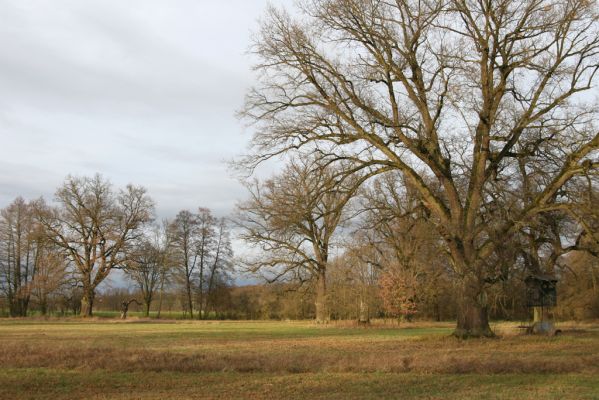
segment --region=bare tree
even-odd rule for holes
[[[135,298],[127,300],[122,301],[121,306],[121,313],[120,318],[124,320],[127,318],[129,307],[132,303],[134,303],[138,305],[141,305]]]
[[[193,319],[194,301],[194,294],[196,299],[195,306],[198,313],[198,320],[205,317],[210,302],[210,298],[217,283],[223,283],[218,280],[219,275],[224,278],[229,267],[232,254],[228,232],[226,228],[224,219],[219,220],[213,216],[211,211],[207,208],[199,207],[197,214],[186,211],[181,211],[171,225],[172,239],[172,246],[185,290],[186,306]]]
[[[159,282],[159,290],[158,308],[156,317],[160,319],[162,308],[165,289],[165,285],[170,284],[175,273],[176,269],[176,252],[173,245],[173,239],[169,221],[165,219],[162,223],[162,230],[164,238],[163,246],[161,250],[162,262],[161,261],[162,267],[160,271]]]
[[[327,154],[330,160],[349,160],[368,169],[377,164],[401,171],[437,222],[437,230],[445,243],[455,275],[459,308],[456,336],[493,336],[488,321],[487,289],[496,281],[496,270],[486,262],[503,244],[495,238],[510,238],[539,213],[570,206],[559,190],[577,177],[597,169],[599,140],[595,123],[596,112],[583,92],[591,88],[598,68],[599,35],[595,1],[581,0],[503,0],[481,1],[459,0],[435,1],[326,0],[302,2],[303,21],[299,23],[282,11],[270,10],[253,49],[261,61],[256,67],[261,74],[261,85],[249,93],[243,116],[258,123],[254,139],[254,157],[247,160],[252,165],[275,155],[307,147]],[[512,208],[506,210],[507,218],[497,219],[497,213],[488,213],[494,199],[490,194],[493,181],[504,181],[516,194]],[[517,171],[521,163],[527,171],[544,171],[526,196],[521,196],[523,184]]]
[[[337,319],[350,319],[355,318],[361,324],[369,324],[371,316],[378,314],[380,299],[379,277],[381,269],[379,265],[371,262],[374,251],[368,242],[362,242],[362,235],[353,234],[349,243],[344,244],[344,250],[342,254],[333,258],[330,263],[327,273],[327,281],[330,300],[329,305],[331,316]]]
[[[179,212],[170,226],[174,255],[178,269],[180,272],[179,276],[182,278],[186,296],[187,308],[190,313],[190,317],[193,318],[193,288],[197,264],[197,242],[198,220],[196,215],[186,210]]]
[[[5,294],[8,301],[10,316],[27,316],[31,295],[31,284],[37,272],[43,243],[39,227],[36,223],[32,205],[19,196],[7,207],[1,210],[0,215],[0,288]]]
[[[248,186],[251,196],[250,200],[239,205],[239,216],[237,222],[242,229],[241,238],[261,252],[258,256],[248,261],[249,270],[255,272],[261,270],[267,272],[267,280],[272,281],[289,279],[302,283],[309,280],[316,285],[316,322],[325,322],[328,318],[327,304],[326,273],[333,236],[343,222],[345,207],[355,193],[355,189],[366,176],[356,179],[346,176],[339,178],[339,170],[321,165],[312,157],[291,162],[281,175],[262,183],[258,182]]]
[[[63,249],[74,266],[76,275],[82,287],[81,316],[92,316],[92,312],[96,288],[109,274],[114,268],[124,268],[127,259],[129,247],[141,234],[143,225],[152,219],[153,205],[144,188],[130,185],[115,194],[110,183],[98,174],[91,178],[87,177],[80,178],[69,176],[61,187],[57,190],[55,198],[59,207],[47,207],[41,202],[38,206],[38,219],[44,227],[48,238],[57,246]]]
[[[435,224],[429,211],[423,204],[418,194],[405,179],[402,175],[395,172],[384,174],[374,181],[373,185],[364,190],[362,196],[363,215],[358,235],[359,239],[357,243],[362,250],[356,256],[378,267],[380,274],[381,294],[388,310],[392,310],[397,316],[402,315],[408,319],[419,311],[424,303],[432,303],[438,314],[438,292],[442,282],[450,277],[442,241],[435,229]]]
[[[38,249],[36,272],[30,284],[30,291],[37,304],[42,315],[47,315],[52,300],[56,298],[60,291],[68,289],[70,282],[70,275],[67,267],[68,261],[62,249],[58,248],[48,241],[43,236],[39,239],[43,240],[42,245]]]
[[[133,280],[140,292],[143,300],[145,317],[149,317],[151,305],[155,298],[156,292],[163,289],[165,281],[172,264],[172,257],[170,257],[170,238],[168,228],[168,222],[164,222],[163,226],[155,226],[137,241],[133,247],[125,269],[126,274]]]
[[[215,231],[214,248],[209,267],[207,277],[207,284],[206,297],[207,303],[206,312],[215,311],[216,305],[216,293],[218,288],[224,284],[230,279],[229,274],[233,267],[232,263],[233,251],[231,245],[229,230],[227,224],[227,220],[224,218],[214,219],[215,225]]]
[[[197,216],[198,226],[196,242],[196,251],[198,262],[198,276],[199,280],[197,289],[198,303],[198,319],[204,318],[207,290],[206,286],[208,281],[207,276],[210,271],[210,264],[213,263],[216,242],[215,241],[215,219],[208,208],[199,207]]]

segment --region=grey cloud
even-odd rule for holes
[[[167,2],[156,0],[58,0],[50,2],[27,0],[0,1],[0,47],[0,182],[0,208],[17,196],[52,198],[56,188],[68,174],[87,175],[100,172],[118,186],[130,183],[145,185],[156,201],[160,217],[174,215],[180,208],[211,207],[219,216],[230,212],[236,201],[244,197],[244,188],[230,175],[225,162],[245,150],[248,137],[241,135],[242,126],[233,116],[252,80],[249,57],[244,54],[249,44],[249,33],[266,7],[266,1],[231,0],[224,2],[177,0]]]

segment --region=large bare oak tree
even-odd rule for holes
[[[82,288],[81,316],[92,316],[92,312],[96,288],[109,274],[113,269],[125,267],[131,245],[142,233],[142,226],[151,220],[153,215],[153,203],[146,193],[145,188],[129,185],[115,193],[110,183],[99,175],[92,177],[67,177],[64,183],[57,191],[55,197],[58,207],[49,207],[39,204],[38,219],[44,227],[49,239],[64,250],[75,268],[75,274]]]
[[[506,238],[516,233],[538,214],[568,206],[561,190],[578,177],[598,168],[599,135],[593,120],[598,115],[585,92],[591,89],[597,71],[599,46],[597,2],[586,0],[325,0],[301,2],[302,21],[296,20],[283,11],[270,9],[253,48],[259,59],[260,84],[249,93],[243,115],[256,123],[253,163],[303,147],[317,151],[332,160],[349,160],[368,169],[377,164],[401,171],[437,221],[437,229],[445,243],[456,278],[458,309],[456,336],[492,336],[488,321],[487,289],[496,279],[496,270],[490,262]],[[503,181],[513,194],[512,206],[503,213],[493,211],[493,183],[497,181]],[[524,196],[520,169],[533,174],[542,171]]]

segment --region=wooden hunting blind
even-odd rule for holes
[[[526,289],[526,299],[528,307],[555,307],[557,304],[557,296],[556,285],[558,280],[552,276],[544,275],[530,275],[525,279]]]
[[[561,333],[561,330],[555,328],[553,318],[553,314],[549,309],[557,305],[557,296],[556,285],[558,281],[555,277],[547,275],[530,275],[525,279],[526,291],[526,305],[533,310],[533,321],[532,325],[526,326],[522,326],[519,328],[525,328],[527,333],[532,334],[537,334],[556,335]]]

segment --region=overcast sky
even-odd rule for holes
[[[229,173],[226,162],[245,150],[250,136],[233,114],[241,107],[245,91],[252,83],[251,60],[247,53],[251,32],[255,31],[267,5],[264,0],[56,0],[50,1],[0,0],[0,207],[6,206],[19,194],[29,199],[43,196],[50,199],[67,174],[90,175],[99,172],[118,186],[132,183],[145,186],[156,202],[159,217],[172,217],[180,209],[206,206],[221,216],[231,211],[236,201],[244,197],[244,189]],[[273,5],[291,4],[291,0],[270,0]]]

